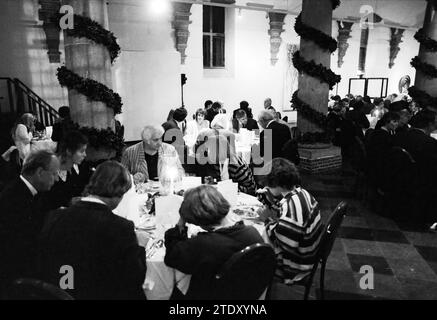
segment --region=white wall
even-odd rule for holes
[[[398,83],[401,77],[405,75],[410,75],[413,85],[415,76],[415,69],[411,67],[410,62],[413,57],[417,55],[419,48],[419,43],[413,38],[415,31],[407,30],[404,32],[399,52],[394,62],[394,66],[390,69],[388,66],[389,62],[390,47],[389,43],[390,39],[390,29],[383,27],[376,27],[370,30],[369,35],[366,59],[365,72],[365,77],[388,77],[388,90],[387,94],[398,93]],[[331,58],[331,69],[336,73],[341,75],[342,80],[338,85],[338,94],[343,97],[348,92],[349,78],[356,78],[357,76],[359,53],[361,30],[358,23],[352,26],[351,38],[348,39],[349,47],[344,58],[344,62],[341,68],[337,67],[338,51],[334,52]],[[337,39],[338,31],[337,22],[333,22],[333,37]]]
[[[174,46],[170,14],[159,18],[149,15],[145,8],[111,3],[109,7],[109,16],[110,28],[118,38],[123,51],[114,68],[114,88],[121,94],[124,104],[124,110],[120,118],[125,125],[126,140],[138,140],[142,126],[146,123],[162,123],[166,118],[170,108],[180,106],[180,74],[185,73],[188,79],[184,89],[184,102],[190,114],[194,113],[197,108],[203,107],[205,100],[222,101],[229,112],[238,107],[240,101],[247,100],[253,109],[255,116],[263,107],[263,102],[266,97],[272,97],[273,105],[279,110],[290,107],[289,99],[284,99],[284,83],[286,60],[286,43],[299,43],[293,28],[294,17],[286,17],[281,48],[279,54],[280,59],[274,67],[270,61],[269,22],[264,12],[243,11],[240,18],[232,9],[226,9],[226,69],[203,70],[202,45],[202,6],[192,5],[189,30],[190,34],[188,42],[186,65],[180,65],[180,56]]]
[[[18,78],[26,84],[42,98],[56,109],[63,105],[67,104],[67,90],[61,88],[56,77],[56,70],[60,64],[50,64],[45,43],[45,34],[41,26],[42,22],[38,22],[38,0],[0,0],[0,55],[1,59],[0,68],[0,77],[5,77]],[[61,59],[63,59],[63,50],[59,50],[62,52]],[[63,48],[62,42],[59,48]],[[2,91],[1,95],[5,95]]]

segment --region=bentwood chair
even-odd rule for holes
[[[264,291],[270,287],[276,266],[276,260],[274,252],[270,245],[258,243],[250,246],[236,253],[224,264],[216,275],[212,289],[217,299],[234,300],[255,300],[261,297]]]
[[[4,300],[75,300],[69,294],[60,288],[53,285],[40,280],[32,279],[18,279],[13,281],[12,285],[8,288],[7,292],[4,296]]]
[[[292,284],[295,285],[305,286],[304,300],[308,300],[309,295],[315,275],[317,271],[319,264],[321,265],[320,276],[320,299],[323,300],[324,298],[324,281],[326,265],[328,259],[334,243],[338,233],[339,228],[347,212],[348,206],[346,202],[341,202],[331,214],[326,223],[319,247],[316,254],[316,261],[312,269],[310,274],[299,282]]]

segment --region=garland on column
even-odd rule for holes
[[[293,93],[291,102],[302,117],[315,124],[325,132],[306,133],[300,137],[300,142],[304,143],[329,142],[331,138],[327,131],[327,116],[303,101],[298,96],[298,89]],[[321,64],[316,64],[314,60],[307,61],[302,58],[299,51],[294,53],[292,61],[295,68],[301,73],[303,72],[314,78],[318,78],[322,83],[326,83],[331,90],[341,79],[341,76],[334,73],[331,69],[327,68]],[[337,41],[328,35],[310,26],[303,23],[301,17],[300,13],[296,19],[294,28],[297,34],[306,40],[311,40],[322,49],[331,53],[337,49]],[[340,4],[340,0],[331,0],[333,10],[337,8]]]
[[[423,107],[431,105],[435,105],[437,102],[437,97],[433,97],[426,92],[412,85],[408,90],[409,95],[418,103]],[[437,69],[435,66],[425,62],[420,59],[419,56],[415,56],[410,63],[415,69],[421,72],[426,76],[432,79],[437,78]],[[437,52],[437,41],[429,37],[427,37],[423,28],[421,28],[416,33],[414,37],[423,47],[426,51],[431,52]]]
[[[104,103],[109,108],[113,109],[115,115],[121,113],[122,107],[122,101],[120,96],[105,85],[89,78],[84,78],[70,70],[64,66],[57,69],[58,80],[61,86],[73,90],[73,89],[82,94],[92,101],[99,101]],[[108,50],[112,64],[120,54],[121,50],[113,33],[105,29],[97,22],[89,18],[75,14],[74,17],[74,28],[66,30],[67,36],[79,38],[83,37],[103,46]],[[90,145],[97,149],[103,147],[118,150],[124,147],[124,140],[119,136],[110,128],[104,129],[100,129],[85,127],[81,127],[77,123],[77,128],[88,137]],[[56,15],[54,19],[60,20],[63,15]]]

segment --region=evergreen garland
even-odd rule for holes
[[[430,78],[437,78],[437,68],[432,65],[421,61],[419,57],[417,56],[413,58],[410,63],[415,69],[420,71],[424,74]]]
[[[408,89],[408,93],[410,97],[422,107],[433,106],[437,105],[437,98],[430,95],[424,91],[417,88],[418,87],[413,86]]]
[[[313,77],[318,78],[320,81],[328,84],[330,91],[334,87],[336,83],[340,82],[341,76],[336,74],[329,69],[325,67],[321,64],[316,64],[313,59],[309,62],[303,59],[300,55],[300,51],[296,51],[294,54],[292,59],[294,67],[300,72],[304,72],[309,75]]]
[[[293,93],[291,102],[298,112],[306,119],[310,121],[318,126],[322,129],[325,130],[327,129],[327,118],[325,114],[318,111],[314,109],[309,105],[302,101],[298,96],[298,90],[297,90]]]
[[[301,14],[299,14],[296,19],[295,23],[294,28],[297,34],[299,34],[302,38],[313,41],[319,46],[324,49],[330,51],[332,54],[337,48],[337,41],[333,38],[318,30],[307,25],[302,22]]]
[[[335,10],[340,4],[341,3],[340,0],[331,0],[333,10]]]
[[[427,51],[436,52],[437,50],[437,41],[434,40],[426,36],[424,31],[423,28],[421,28],[415,33],[414,37],[420,44],[424,46],[424,47]]]
[[[85,79],[68,69],[64,66],[58,68],[57,73],[58,80],[61,86],[73,89],[86,96],[90,100],[95,101],[99,101],[105,103],[107,107],[113,109],[115,114],[120,114],[122,106],[121,97],[116,93],[112,90],[103,84],[91,79]]]

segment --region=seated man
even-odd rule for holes
[[[257,129],[259,129],[257,122],[253,119],[248,118],[248,117],[245,111],[241,109],[240,109],[235,112],[235,117],[232,121],[232,125],[234,132],[239,133],[240,129],[244,128],[250,131]]]
[[[134,229],[134,224],[130,221],[113,214],[112,210],[117,207],[124,195],[130,188],[132,184],[131,178],[127,170],[120,163],[113,161],[107,161],[98,166],[84,192],[84,197],[67,209],[59,209],[51,214],[41,233],[40,276],[43,280],[58,286],[62,275],[59,270],[66,265],[71,267],[74,273],[73,286],[66,291],[76,299],[145,299],[144,292],[142,288],[146,273],[145,252],[143,247],[139,245]]]
[[[176,150],[172,145],[162,142],[162,138],[164,134],[164,129],[158,125],[146,125],[142,132],[142,141],[132,146],[127,148],[123,154],[122,161],[131,174],[141,173],[145,175],[146,181],[158,178],[162,164],[163,157],[176,157],[176,161],[179,172],[182,177],[184,174],[184,170],[179,159],[179,156]]]
[[[38,236],[43,224],[44,218],[36,199],[37,194],[43,192],[50,190],[54,184],[58,179],[58,172],[60,168],[60,164],[58,158],[52,153],[45,151],[38,151],[29,155],[25,160],[21,174],[2,191],[0,197],[0,292],[2,286],[15,279],[21,277],[33,277],[35,272]]]
[[[280,278],[284,283],[289,284],[300,280],[309,275],[314,264],[317,262],[315,258],[323,231],[319,206],[317,201],[304,189],[300,187],[300,177],[298,171],[293,163],[283,158],[277,158],[272,160],[271,165],[271,171],[265,177],[264,182],[266,189],[260,192],[270,192],[273,197],[278,198],[282,197],[278,207],[269,203],[264,203],[275,210],[269,212],[275,212],[278,208],[277,216],[269,217],[266,221],[266,227],[267,233],[274,247],[277,258],[277,265],[276,276]]]
[[[283,156],[283,148],[286,143],[291,139],[291,132],[289,126],[276,122],[272,112],[266,110],[262,110],[259,116],[259,122],[262,128],[271,130],[271,137],[272,139],[270,144],[265,141],[265,130],[261,132],[260,137],[260,143],[261,157],[264,157],[264,148],[271,148],[272,152],[272,159]],[[263,159],[267,161],[271,159],[269,159]]]

